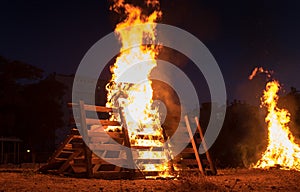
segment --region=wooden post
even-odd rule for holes
[[[213,175],[216,175],[217,173],[217,172],[216,168],[208,151],[205,139],[200,125],[198,117],[195,117],[195,123],[196,121],[197,128],[199,132],[200,137],[203,147],[205,151],[206,156],[209,163],[210,167],[211,170]]]
[[[88,131],[86,121],[86,115],[84,107],[84,102],[81,100],[80,99],[79,106],[80,104],[79,110],[80,108],[80,115],[81,123],[82,137],[85,143],[84,151],[85,155],[86,167],[87,172],[87,177],[89,178],[93,176],[92,163],[92,153],[88,146],[89,144]]]
[[[200,158],[197,147],[196,146],[196,145],[191,129],[188,117],[189,116],[185,115],[185,121],[189,135],[190,139],[194,152],[198,166],[199,170],[202,175],[205,175],[205,172],[204,172],[202,164]]]
[[[135,167],[133,159],[133,155],[132,154],[130,141],[129,137],[128,130],[125,117],[124,116],[123,107],[120,107],[119,109],[119,113],[122,126],[122,131],[124,135],[124,145],[129,148],[126,152],[127,160],[129,165],[134,168]],[[129,177],[132,178],[134,175],[135,169],[129,169],[130,175]]]

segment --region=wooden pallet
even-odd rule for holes
[[[110,108],[100,106],[86,105],[81,101],[77,104],[72,103],[68,106],[75,108],[74,110],[78,110],[74,117],[81,132],[79,133],[78,129],[72,129],[71,133],[52,155],[49,160],[47,165],[43,166],[39,171],[43,172],[68,175],[112,179],[152,176],[159,176],[160,171],[156,170],[150,171],[145,171],[144,167],[151,166],[159,166],[165,162],[169,149],[166,145],[158,147],[153,146],[131,145],[128,135],[126,122],[122,113],[122,107],[118,111],[121,118],[122,126],[117,121],[109,121],[108,118],[99,120],[98,116],[94,117],[89,116],[90,112],[111,114],[117,112]],[[199,123],[197,124],[198,128],[199,138],[194,139],[191,131],[189,122],[186,116],[186,132],[183,134],[188,134],[190,141],[190,147],[188,147],[176,157],[175,164],[182,169],[188,168],[189,170],[200,171],[203,175],[208,174],[210,169],[212,174],[216,174],[216,170],[207,151],[206,159],[199,156],[198,151],[199,144],[203,135]],[[152,155],[152,158],[142,158],[139,154],[145,151],[158,155]],[[113,165],[114,162],[123,165],[128,165],[137,169],[127,169]],[[139,137],[146,141],[150,139],[159,139],[154,136],[144,135]],[[123,150],[120,145],[136,149],[134,155],[131,150]],[[110,126],[118,127],[118,131],[108,132]],[[172,161],[168,166],[171,171],[174,171]],[[107,163],[104,159],[108,160],[112,163]]]
[[[125,169],[107,162],[104,159],[110,162],[115,163],[113,162],[123,165],[128,165],[129,163],[133,163],[132,154],[129,154],[130,150],[122,150],[119,144],[130,147],[130,144],[128,139],[128,135],[122,126],[117,122],[106,119],[98,119],[98,117],[88,117],[87,113],[91,112],[102,113],[112,113],[113,109],[99,106],[85,105],[81,100],[79,104],[68,104],[78,110],[78,112],[75,116],[77,122],[81,122],[76,126],[80,126],[80,135],[78,129],[73,129],[72,132],[49,159],[48,164],[40,169],[41,172],[50,172],[58,174],[64,174],[77,176],[94,177],[110,179],[115,178],[132,178],[134,170],[130,169]],[[119,126],[119,132],[109,132],[104,129],[110,126]]]

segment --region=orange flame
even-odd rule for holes
[[[158,109],[153,108],[152,104],[153,102],[152,98],[153,92],[149,78],[150,73],[153,68],[157,66],[156,57],[159,49],[151,43],[155,40],[155,21],[163,14],[157,10],[148,16],[144,15],[141,8],[128,4],[124,3],[124,0],[117,0],[111,8],[119,13],[121,9],[125,12],[126,17],[124,21],[118,24],[115,29],[115,33],[118,34],[122,46],[120,50],[120,54],[111,68],[112,76],[110,83],[106,87],[108,92],[107,99],[108,97],[107,107],[117,107],[122,106],[124,110],[124,114],[130,138],[131,146],[163,147],[163,135],[159,117]],[[166,155],[161,153],[149,151],[138,151],[137,157],[143,159],[166,159]],[[164,171],[168,168],[166,164],[162,165],[144,164],[142,170],[151,171],[157,170]],[[147,0],[146,4],[157,9],[158,1],[156,0],[153,1]],[[120,120],[119,116],[113,116],[113,120]],[[146,41],[149,45],[142,45]]]
[[[249,75],[249,80],[251,80],[259,73],[265,73],[266,74],[268,78],[270,78],[273,72],[274,71],[269,71],[262,68],[264,67],[256,67],[252,72],[250,76]]]
[[[266,88],[263,95],[261,99],[262,106],[267,108],[268,113],[265,119],[268,126],[268,145],[266,150],[263,154],[261,159],[257,162],[254,168],[268,168],[278,166],[283,169],[291,169],[295,170],[300,171],[300,148],[294,141],[294,137],[289,129],[290,113],[285,109],[281,109],[277,107],[277,103],[279,98],[278,93],[280,87],[279,82],[275,80],[267,83]]]

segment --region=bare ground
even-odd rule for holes
[[[122,192],[131,191],[140,191],[144,192],[155,191],[272,191],[300,191],[300,172],[295,171],[273,170],[259,170],[237,169],[231,169],[219,170],[218,176],[208,176],[206,177],[187,174],[176,180],[105,180],[95,179],[73,178],[62,176],[39,174],[30,169],[26,169],[15,171],[0,169],[0,192],[18,191],[101,191],[105,192],[112,191],[118,191]]]

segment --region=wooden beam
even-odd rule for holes
[[[93,158],[92,163],[96,165],[104,165],[115,164],[124,165],[128,164],[128,163],[127,159],[123,159],[119,157],[117,158],[103,158],[105,159],[99,158]],[[108,161],[105,161],[106,160]]]
[[[85,140],[83,141],[88,143],[88,136],[87,132],[88,130],[86,120],[86,114],[84,108],[84,103],[81,99],[80,102],[80,117],[79,121],[80,119],[80,123],[82,138]]]
[[[104,107],[104,106],[89,105],[85,104],[84,107],[85,110],[88,111],[104,112],[105,113],[113,112],[113,108]],[[68,103],[68,107],[79,107],[79,104],[75,103]]]
[[[121,151],[122,147],[121,145],[117,144],[90,144],[89,146],[91,150],[98,150],[113,151]]]
[[[71,161],[83,151],[79,150],[74,152],[73,152],[63,164],[58,170],[58,173],[63,173],[70,165],[70,161]]]
[[[92,162],[91,164],[92,153],[88,146],[89,144],[89,140],[87,130],[88,130],[87,128],[86,119],[86,115],[84,107],[84,103],[81,99],[79,103],[80,111],[81,127],[81,131],[82,137],[85,143],[84,152],[85,152],[86,168],[87,172],[86,173],[88,178],[91,178],[93,174],[92,171]]]
[[[67,136],[67,137],[62,144],[60,144],[59,148],[56,149],[56,150],[51,157],[48,162],[48,164],[55,162],[55,158],[59,156],[59,155],[65,147],[68,143],[69,145],[69,142],[73,139],[74,135],[71,134]]]
[[[121,106],[119,109],[120,119],[122,123],[122,131],[124,135],[124,145],[129,148],[126,150],[126,154],[129,166],[133,168],[135,167],[133,159],[133,155],[132,154],[130,141],[129,137],[128,130],[125,117],[124,116],[123,108]],[[129,177],[133,177],[134,175],[134,169],[130,169],[129,172],[130,173]]]
[[[202,164],[200,158],[194,139],[191,129],[188,117],[187,115],[184,116],[186,125],[191,141],[191,142],[194,152],[198,166],[199,170],[202,175],[205,175],[205,172],[204,172]]]
[[[85,124],[88,125],[95,125],[110,126],[120,126],[120,123],[118,121],[114,121],[99,119],[85,118]],[[75,121],[76,119],[77,123],[79,120],[79,123],[81,119],[79,118],[74,118]]]
[[[107,132],[104,131],[100,132],[94,132],[90,130],[88,132],[88,136],[92,138],[89,139],[93,138],[97,138],[100,137],[105,139],[107,138],[118,139],[122,139],[123,137],[123,133]]]
[[[87,118],[86,121],[87,124],[90,125],[94,125],[94,124],[96,125],[100,123],[102,126],[120,126],[120,123],[117,121],[104,120],[100,119],[101,120],[97,119],[93,119]]]

